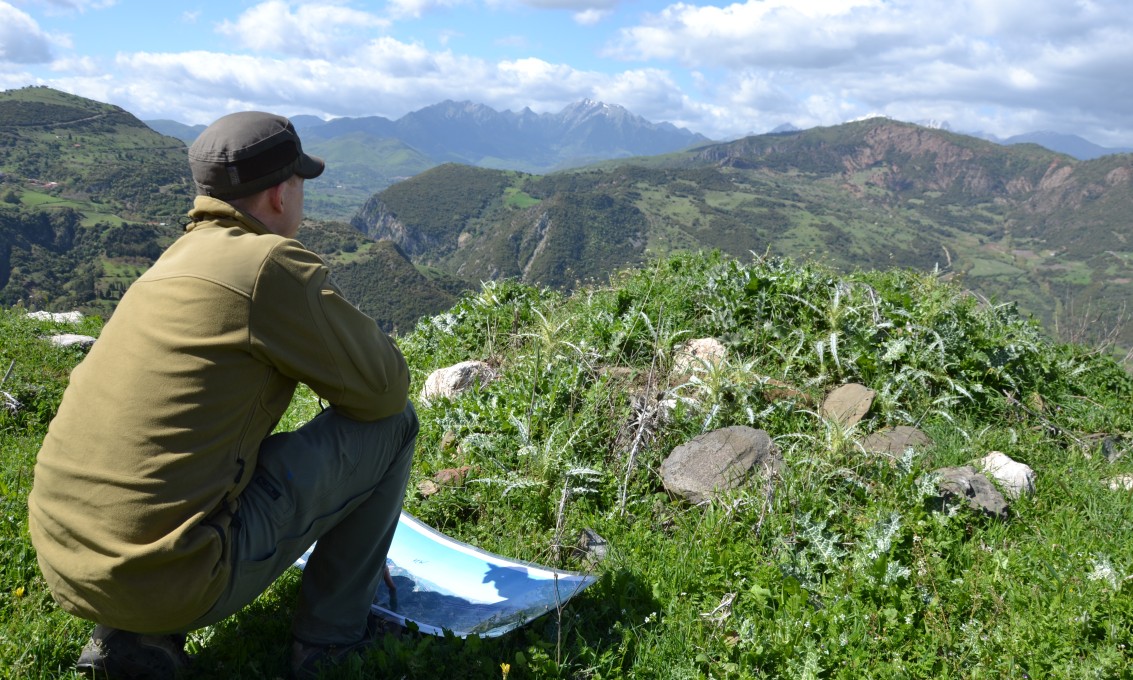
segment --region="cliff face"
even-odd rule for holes
[[[430,260],[440,255],[449,253],[457,247],[458,239],[457,232],[447,232],[424,228],[402,219],[380,198],[381,194],[374,194],[351,220],[351,225],[359,231],[376,240],[387,240],[395,243],[408,258],[422,257],[426,260]]]

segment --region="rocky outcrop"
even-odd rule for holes
[[[440,241],[428,238],[424,233],[405,224],[392,212],[378,196],[374,194],[351,220],[352,226],[375,240],[389,240],[396,244],[408,258],[413,258],[436,248],[441,245]],[[455,243],[451,246],[455,249]]]

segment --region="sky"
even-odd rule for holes
[[[469,101],[504,110],[555,113],[584,98],[620,105],[652,122],[669,122],[718,140],[766,132],[786,123],[802,128],[837,124],[877,114],[917,123],[946,122],[953,131],[1008,136],[1039,130],[1076,134],[1105,147],[1133,147],[1133,10],[1125,0],[753,0],[731,3],[634,0],[135,0],[0,0],[0,90],[40,84],[121,107],[143,120],[166,119],[203,125],[231,111],[258,109],[288,115],[398,117],[444,100]]]

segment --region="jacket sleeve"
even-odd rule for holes
[[[375,321],[348,302],[330,280],[327,268],[320,258],[294,241],[285,240],[274,248],[263,264],[255,286],[249,323],[253,350],[262,353],[262,360],[272,364],[284,375],[306,384],[346,416],[363,421],[377,420],[403,411],[407,403],[409,375],[404,357],[392,339],[379,329]]]

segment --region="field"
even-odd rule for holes
[[[713,255],[670,255],[568,296],[510,282],[491,283],[398,339],[412,368],[414,395],[432,370],[473,358],[493,365],[498,379],[456,396],[418,404],[422,425],[406,508],[429,525],[495,553],[595,573],[600,580],[563,609],[501,639],[389,637],[367,657],[326,677],[485,678],[1116,678],[1133,676],[1133,502],[1120,480],[1133,472],[1133,381],[1120,364],[1087,346],[1058,344],[1006,305],[989,305],[936,276],[900,269],[839,274],[825,266],[769,257],[736,261]],[[25,507],[36,451],[79,350],[53,350],[40,337],[58,329],[8,310],[0,314],[0,368],[12,367],[0,389],[21,405],[0,410],[0,609],[0,666],[12,678],[66,678],[89,627],[58,610],[44,586],[27,536]],[[285,677],[288,626],[299,576],[293,569],[244,612],[216,626],[191,633],[189,647],[197,657],[193,677]],[[667,494],[657,470],[671,449],[703,433],[734,424],[766,430],[784,457],[778,477],[754,478],[700,506]],[[1007,519],[989,518],[959,503],[940,508],[935,469],[969,463],[996,449],[1036,471],[1035,493],[1011,501]],[[864,421],[849,425],[823,415],[816,404],[830,389],[849,382],[865,383],[878,394]],[[894,425],[916,425],[935,444],[893,456],[867,452],[865,436]],[[712,336],[727,346],[727,357],[675,370],[680,344]],[[607,539],[610,555],[594,564],[573,550],[584,528]],[[293,428],[317,412],[317,400],[302,390],[280,427]],[[426,492],[450,468],[470,467],[465,481]],[[87,320],[78,330],[97,334],[99,321]]]

